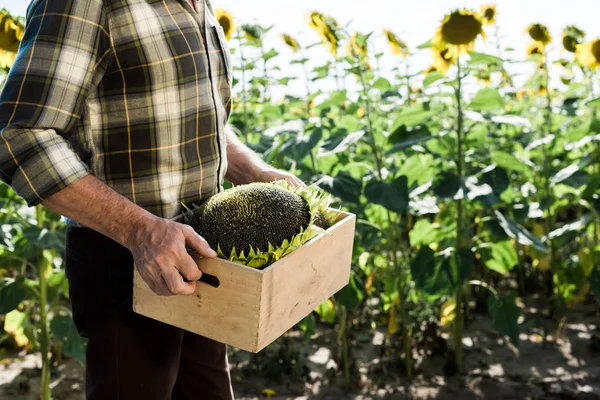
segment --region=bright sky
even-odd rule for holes
[[[342,25],[351,21],[351,29],[366,32],[374,31],[373,45],[377,51],[388,50],[380,29],[391,29],[412,48],[431,38],[444,14],[456,8],[467,7],[478,9],[485,0],[282,0],[211,0],[214,8],[224,8],[231,12],[238,23],[259,23],[264,26],[275,25],[267,41],[267,46],[276,47],[283,55],[275,64],[285,67],[283,72],[294,75],[301,72],[286,65],[292,54],[281,42],[278,34],[284,32],[291,34],[304,44],[311,44],[319,38],[308,28],[306,23],[308,11],[315,10],[335,17]],[[562,29],[567,25],[573,24],[586,31],[588,40],[600,36],[600,27],[597,22],[600,11],[600,0],[495,0],[498,10],[498,21],[503,47],[513,47],[516,52],[513,58],[521,58],[526,48],[526,36],[522,31],[532,22],[546,23],[558,46]],[[29,2],[25,0],[0,0],[0,8],[5,7],[10,11],[17,14],[23,14]],[[309,57],[313,66],[322,64],[329,58],[325,50],[311,49]],[[411,61],[414,71],[425,68],[429,62],[429,56],[426,51]],[[384,66],[393,66],[397,59],[389,57],[381,61]],[[298,82],[293,84],[287,89],[301,91],[302,85]],[[488,51],[479,46],[480,51]],[[490,31],[490,42],[493,36]]]

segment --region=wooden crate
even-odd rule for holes
[[[244,350],[257,353],[299,322],[323,302],[347,285],[349,281],[355,226],[355,215],[339,212],[338,222],[328,229],[328,234],[321,234],[293,252],[263,270],[254,269],[220,259],[205,259],[195,257],[198,266],[205,273],[218,278],[219,286],[215,287],[203,282],[198,282],[196,292],[189,296],[160,297],[152,292],[136,271],[134,272],[133,309],[137,313]]]

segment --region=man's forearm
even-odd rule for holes
[[[266,170],[270,168],[260,157],[240,141],[229,125],[226,127],[227,149],[228,169],[225,178],[235,185],[245,184],[256,181],[256,177]]]
[[[65,216],[110,238],[127,247],[135,232],[146,222],[156,218],[149,212],[138,206],[116,192],[91,174],[75,182],[42,202],[45,207],[57,213]]]

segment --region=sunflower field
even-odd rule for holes
[[[236,20],[227,10],[215,10],[234,57],[232,126],[245,143],[272,164],[331,194],[339,207],[357,215],[351,283],[266,350],[253,356],[231,349],[232,376],[240,398],[403,398],[439,396],[447,385],[456,388],[447,395],[468,398],[576,398],[600,398],[600,71],[600,38],[569,25],[556,37],[541,23],[533,23],[522,33],[529,46],[523,55],[503,47],[496,23],[496,6],[485,5],[479,10],[460,9],[441,16],[439,28],[426,43],[407,44],[392,30],[360,33],[331,16],[310,11],[306,22],[314,34],[307,43],[286,33],[279,38],[294,55],[291,63],[301,74],[289,76],[277,50],[264,45],[271,28]],[[50,398],[50,388],[57,379],[50,374],[72,359],[83,363],[85,343],[78,338],[70,318],[68,290],[62,263],[65,228],[59,216],[40,207],[30,210],[7,186],[0,186],[0,341],[4,354],[41,353],[40,388],[43,398]],[[0,67],[7,73],[23,32],[23,20],[4,12],[0,14]],[[477,397],[483,379],[515,389],[504,397]],[[428,68],[418,71],[410,68],[413,57],[424,54],[432,60]],[[277,95],[292,81],[304,85],[304,95]],[[513,65],[526,66],[529,76],[518,86],[511,72]],[[324,46],[330,56],[312,67],[311,51]],[[384,53],[373,51],[373,34],[383,35],[388,45]],[[393,56],[394,66],[382,65],[384,54]],[[528,373],[515,378],[516,370],[527,365]],[[319,89],[322,81],[332,82],[332,90]],[[419,385],[432,390],[414,391]]]

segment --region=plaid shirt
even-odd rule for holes
[[[28,9],[25,35],[0,97],[0,177],[32,206],[90,173],[136,204],[159,216],[171,219],[181,212],[181,203],[190,204],[221,190],[226,168],[226,143],[224,131],[231,108],[231,65],[223,31],[217,22],[209,0],[196,0],[197,11],[185,0],[33,0]]]

